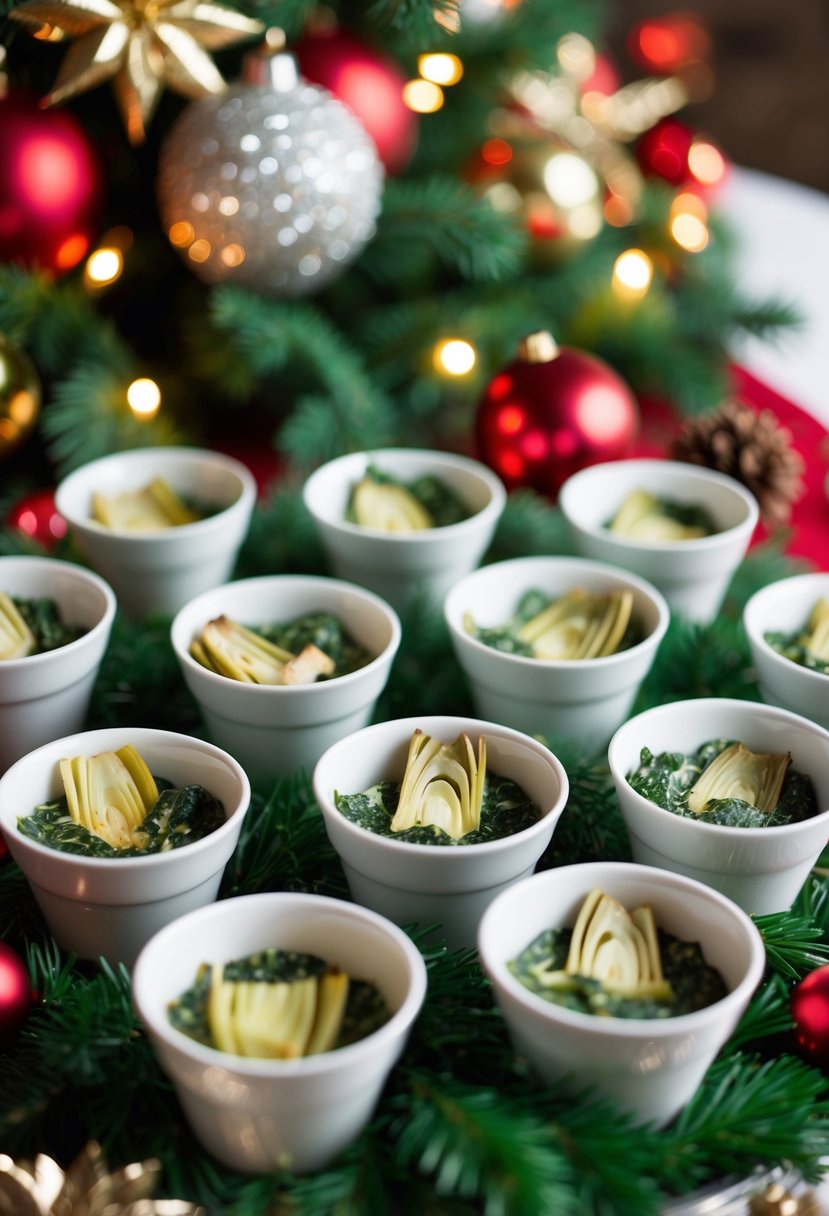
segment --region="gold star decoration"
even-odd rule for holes
[[[75,39],[64,57],[55,85],[44,101],[48,106],[60,103],[111,79],[130,142],[141,143],[164,85],[192,99],[222,92],[226,86],[209,53],[222,50],[240,41],[262,34],[265,27],[261,22],[206,0],[28,0],[9,12],[9,17],[33,27],[38,37],[64,36]]]
[[[90,1141],[65,1172],[52,1158],[40,1153],[33,1162],[25,1161],[16,1162],[0,1153],[0,1215],[5,1216],[49,1216],[59,1212],[63,1216],[155,1216],[206,1216],[204,1208],[182,1200],[153,1200],[151,1196],[160,1175],[160,1163],[155,1159],[129,1165],[110,1174],[99,1144]]]

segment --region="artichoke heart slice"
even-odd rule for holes
[[[336,972],[289,981],[237,981],[224,979],[224,967],[214,965],[211,970],[211,981],[207,1004],[207,1022],[214,1044],[219,1050],[246,1057],[289,1060],[333,1049],[339,1037],[348,993],[349,979],[344,973]]]
[[[815,604],[810,614],[807,626],[808,631],[803,640],[803,645],[807,652],[823,662],[829,662],[829,599],[821,597]]]
[[[409,533],[431,529],[433,525],[432,517],[419,500],[406,487],[393,483],[375,480],[367,475],[361,479],[354,488],[352,499],[352,507],[356,523],[360,526],[386,532]]]
[[[664,980],[657,934],[652,909],[645,904],[629,913],[619,901],[595,888],[588,895],[581,906],[574,928],[563,976],[581,976],[598,981],[606,991],[619,996],[670,1001],[674,997],[670,984]]]
[[[392,832],[400,832],[415,827],[437,827],[456,840],[479,828],[486,771],[486,740],[484,736],[479,737],[477,758],[469,736],[462,732],[452,744],[442,743],[418,729],[412,734],[397,808],[390,825]]]
[[[630,539],[659,542],[696,539],[707,534],[704,528],[695,524],[688,524],[671,517],[664,509],[658,497],[645,490],[638,489],[631,492],[622,503],[608,528],[611,532]]]
[[[70,816],[77,823],[115,848],[141,847],[140,829],[146,816],[158,800],[158,788],[147,764],[132,745],[127,745],[114,752],[104,752],[90,757],[82,756],[61,759],[59,767]]]
[[[36,639],[14,602],[6,593],[0,592],[0,661],[28,657],[36,648]]]
[[[199,663],[220,675],[242,682],[264,685],[303,684],[313,683],[320,675],[331,675],[335,667],[334,661],[315,645],[309,644],[297,655],[271,642],[254,631],[223,615],[205,624],[200,636],[194,639],[190,647],[190,653]]]
[[[155,478],[146,486],[111,496],[94,493],[92,497],[92,518],[107,528],[122,531],[157,531],[197,521],[202,517],[185,504],[178,494],[161,478]]]
[[[791,754],[754,754],[739,741],[718,754],[703,771],[689,792],[687,803],[689,810],[698,815],[704,812],[711,800],[740,799],[761,812],[772,813],[777,806],[785,777],[791,761]]]
[[[522,626],[518,632],[519,639],[532,647],[536,658],[546,660],[581,660],[609,656],[617,651],[629,626],[633,608],[633,593],[628,589],[618,589],[605,594],[591,594],[578,587],[572,589]]]

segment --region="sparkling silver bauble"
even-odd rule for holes
[[[354,260],[373,235],[381,199],[384,172],[373,143],[358,119],[326,89],[298,78],[292,57],[280,54],[267,62],[267,79],[263,84],[261,60],[252,79],[229,88],[222,96],[192,102],[171,129],[160,153],[158,188],[159,209],[166,233],[195,273],[208,282],[230,281],[272,296],[297,297],[320,290]]]

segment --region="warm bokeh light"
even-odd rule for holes
[[[670,222],[670,229],[671,235],[678,245],[689,252],[700,252],[706,248],[709,242],[709,234],[706,224],[696,215],[684,211],[675,215]]]
[[[717,185],[725,175],[726,165],[724,158],[718,149],[712,144],[704,140],[694,140],[688,152],[688,166],[693,177],[703,185],[708,186]]]
[[[688,214],[694,216],[704,223],[707,219],[708,211],[705,201],[698,195],[690,191],[683,191],[675,196],[671,204],[670,217],[672,219],[681,214]]]
[[[195,238],[195,230],[192,224],[188,221],[178,221],[171,225],[168,232],[168,237],[172,245],[179,248],[185,248],[191,244]]]
[[[631,299],[641,299],[646,295],[650,287],[653,275],[653,264],[649,256],[642,249],[629,249],[617,257],[612,271],[612,286],[614,291],[620,298]]]
[[[686,12],[675,12],[664,17],[645,21],[632,30],[628,40],[629,49],[634,60],[642,66],[659,74],[673,73],[691,64],[706,59],[710,52],[711,41],[710,34],[698,18]]]
[[[463,65],[461,61],[456,55],[448,53],[430,53],[420,55],[418,59],[418,71],[424,79],[440,86],[450,86],[458,82],[463,77]]]
[[[245,249],[240,245],[235,243],[231,243],[224,247],[220,254],[220,259],[222,263],[230,268],[234,268],[239,266],[245,261],[246,255]]]
[[[599,187],[595,172],[587,162],[573,153],[561,152],[551,156],[544,168],[543,177],[546,189],[555,203],[562,207],[571,208],[588,202],[596,197]]]
[[[620,195],[609,195],[604,204],[603,211],[606,222],[613,227],[624,227],[631,223],[634,217],[633,207],[629,201]]]
[[[211,244],[206,238],[200,238],[192,243],[188,250],[188,255],[193,262],[201,263],[206,262],[211,255]]]
[[[127,389],[127,401],[134,416],[142,420],[149,420],[157,414],[161,403],[161,392],[156,382],[149,378],[139,378],[132,382]]]
[[[481,150],[482,159],[489,165],[500,166],[508,163],[513,157],[513,148],[505,139],[495,137],[486,140]]]
[[[59,42],[65,39],[67,36],[64,30],[45,21],[39,28],[33,31],[33,35],[37,40],[52,42]]]
[[[87,252],[90,242],[86,235],[79,233],[75,233],[65,239],[58,248],[55,254],[55,266],[62,271],[67,271],[78,265]]]
[[[424,79],[415,79],[407,82],[403,89],[403,98],[407,107],[417,113],[434,113],[444,105],[444,95],[440,86]]]
[[[596,61],[596,54],[594,46],[585,36],[575,33],[569,33],[560,39],[555,52],[560,65],[565,73],[579,81],[584,81],[590,78],[595,69]]]
[[[441,342],[436,346],[434,354],[434,361],[436,368],[440,371],[453,376],[461,376],[469,373],[476,364],[476,350],[469,342],[462,339],[448,339]]]
[[[84,271],[84,278],[88,287],[98,288],[111,284],[119,278],[123,270],[123,256],[120,249],[112,247],[103,247],[94,251],[88,259]]]

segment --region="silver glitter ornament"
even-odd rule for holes
[[[191,268],[206,282],[230,281],[271,296],[296,297],[319,291],[356,258],[373,234],[380,207],[384,174],[374,144],[357,118],[326,89],[299,78],[293,57],[282,53],[269,58],[254,54],[246,57],[244,79],[219,97],[193,101],[172,127],[159,155],[158,204],[166,233]]]

